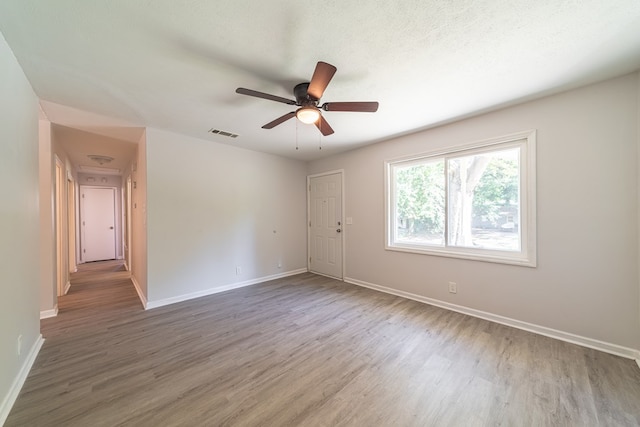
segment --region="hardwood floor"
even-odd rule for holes
[[[359,426],[472,426],[476,425],[537,426],[640,425],[640,371],[636,362],[420,303],[358,287],[308,273],[150,310],[144,312],[126,272],[108,271],[114,264],[88,266],[73,276],[70,293],[59,300],[59,317],[42,320],[42,331],[46,340],[5,426]]]

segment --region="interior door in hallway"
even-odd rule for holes
[[[342,173],[334,173],[326,175],[309,177],[309,235],[310,249],[309,270],[316,273],[341,279],[343,278],[342,237]]]
[[[82,240],[82,258],[84,262],[115,259],[116,255],[115,212],[115,188],[82,186],[81,191]]]

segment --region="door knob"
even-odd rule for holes
[[[110,226],[109,229],[114,229],[114,227],[112,226]]]
[[[339,233],[341,232],[341,229],[337,229],[336,232]]]

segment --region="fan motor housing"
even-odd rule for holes
[[[300,83],[295,86],[293,91],[298,105],[303,106],[317,106],[317,102],[318,100],[312,97],[308,93],[308,88],[310,83]]]

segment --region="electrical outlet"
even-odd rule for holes
[[[449,293],[457,293],[457,286],[456,282],[449,282]]]
[[[278,268],[282,268],[282,263],[280,262],[278,262],[277,266]]]
[[[17,355],[20,356],[22,352],[22,335],[19,335],[17,339]]]
[[[241,275],[242,271],[241,267],[240,266],[236,266],[236,275]]]

